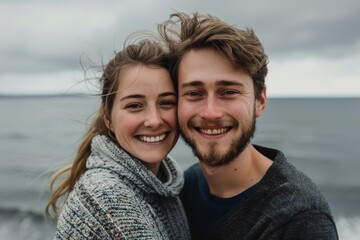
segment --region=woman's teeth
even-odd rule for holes
[[[163,138],[164,140],[166,136],[165,132],[164,134],[157,136],[141,136],[138,138],[142,141],[150,143],[159,142],[163,140]]]

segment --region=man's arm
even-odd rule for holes
[[[294,216],[289,223],[285,225],[276,231],[271,235],[270,239],[303,240],[338,240],[338,235],[335,224],[332,218],[324,213],[316,210],[302,212]]]

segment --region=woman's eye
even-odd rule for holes
[[[165,106],[169,106],[170,107],[178,105],[177,104],[177,102],[176,101],[172,101],[168,100],[170,101],[162,101],[160,104],[160,105]]]
[[[135,110],[140,109],[142,106],[140,104],[134,103],[132,103],[125,106],[126,109]]]

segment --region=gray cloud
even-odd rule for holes
[[[279,27],[275,32],[275,38],[267,38],[272,35],[269,31],[265,31],[266,35],[265,38],[268,48],[272,54],[285,54],[288,52],[300,52],[323,56],[327,57],[331,56],[336,57],[352,53],[355,47],[360,41],[360,32],[357,25],[360,21],[360,14],[354,9],[360,9],[360,1],[347,6],[342,5],[329,7],[323,1],[324,7],[312,9],[309,3],[309,8],[297,9],[301,13],[296,14],[292,11],[286,13],[287,16],[283,19],[283,24],[279,18],[277,25]],[[341,4],[342,1],[337,2]]]
[[[95,61],[106,60],[111,57],[114,51],[121,49],[125,37],[136,30],[156,30],[156,24],[166,19],[175,10],[189,12],[197,11],[215,15],[230,23],[242,28],[247,27],[253,28],[263,43],[271,58],[282,57],[294,54],[313,55],[323,57],[339,57],[354,53],[354,49],[359,50],[360,40],[360,32],[357,25],[360,21],[360,1],[354,0],[333,1],[329,0],[319,0],[287,1],[283,0],[265,1],[237,1],[233,0],[221,1],[162,1],[158,0],[146,1],[110,1],[104,2],[68,1],[54,2],[38,1],[29,3],[25,1],[18,1],[14,2],[0,1],[0,36],[1,40],[0,49],[0,73],[23,72],[48,72],[80,68],[79,60],[83,53]]]
[[[253,1],[248,4],[238,4],[238,8],[230,8],[231,4],[236,5],[236,1],[233,1],[225,6],[230,10],[225,14],[218,10],[219,14],[223,19],[240,27],[249,27],[253,28],[260,38],[269,53],[273,56],[291,54],[295,52],[302,52],[307,54],[322,55],[326,56],[331,55],[336,56],[340,54],[350,54],[354,46],[360,42],[360,32],[357,27],[360,22],[360,1],[353,0],[337,1],[328,1],[324,0],[310,1],[288,1],[277,0],[273,1]]]

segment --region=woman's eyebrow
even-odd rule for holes
[[[134,98],[138,99],[145,98],[145,95],[139,94],[130,94],[132,95],[128,95],[121,98],[120,101],[126,100],[127,99]],[[176,93],[174,92],[166,92],[162,93],[158,95],[159,97],[174,96],[176,97]]]
[[[131,94],[133,95],[128,95],[121,98],[120,101],[121,101],[131,98],[145,98],[145,96],[140,94]]]
[[[175,92],[165,92],[160,94],[159,93],[159,97],[174,96],[176,97],[177,96]]]

